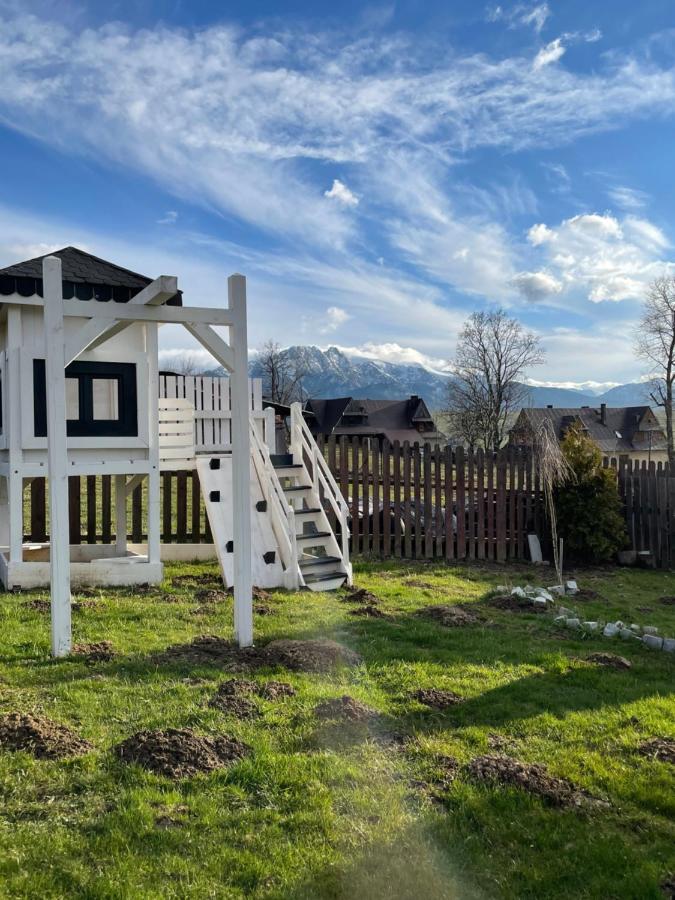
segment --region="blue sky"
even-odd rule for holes
[[[224,302],[226,275],[236,270],[248,276],[250,346],[272,337],[282,343],[334,344],[385,360],[425,360],[438,367],[451,356],[462,321],[474,310],[502,304],[541,336],[549,359],[530,375],[542,383],[621,382],[641,376],[631,345],[645,287],[654,277],[675,270],[673,154],[675,95],[675,13],[669,0],[635,2],[545,2],[237,3],[189,0],[94,3],[0,0],[0,265],[74,243],[148,275],[177,274],[188,303],[214,305]],[[191,344],[179,329],[165,328],[162,340],[166,356]]]

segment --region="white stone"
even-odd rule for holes
[[[539,588],[538,591],[538,597],[543,598],[547,603],[552,603],[554,599],[550,592],[543,588]]]
[[[626,628],[622,628],[620,632],[620,637],[625,640],[633,638],[631,639],[641,640],[640,636],[630,629]]]
[[[598,630],[599,623],[595,621],[586,621],[582,623],[582,626],[585,630],[593,632]]]
[[[643,631],[645,635],[657,635],[658,633],[658,628],[655,626],[644,626]]]
[[[641,626],[638,624],[631,624],[630,629],[637,634],[641,632]]]
[[[576,581],[572,580],[566,581],[565,588],[567,593],[573,594],[578,592],[578,587]]]
[[[528,540],[528,546],[532,563],[541,564],[543,560],[540,541],[536,534],[528,534],[527,538]]]
[[[549,586],[548,591],[552,594],[558,595],[560,596],[564,595],[565,591],[564,586],[560,585]]]
[[[525,592],[523,588],[518,586],[512,589],[511,594],[513,596],[524,597],[526,596]]]
[[[614,637],[619,633],[621,629],[617,624],[613,623],[607,623],[603,630],[603,635],[606,637]]]
[[[574,617],[576,612],[563,606],[559,606],[559,614],[564,617]]]
[[[576,629],[580,627],[580,618],[567,618],[565,622],[566,626],[572,629]]]
[[[533,600],[533,605],[537,608],[547,608],[547,602],[545,598],[539,597],[535,597]]]
[[[662,649],[664,643],[663,638],[656,636],[652,634],[645,634],[642,639],[644,644],[652,649]]]
[[[664,638],[662,648],[666,652],[675,653],[675,638]]]
[[[554,619],[554,623],[556,624],[563,625],[566,623],[566,618],[568,618],[564,615],[559,615]]]

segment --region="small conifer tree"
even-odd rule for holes
[[[559,534],[563,537],[566,557],[577,562],[586,563],[597,563],[610,560],[616,552],[626,547],[627,541],[626,525],[622,514],[615,470],[603,467],[601,454],[597,445],[586,436],[578,425],[574,425],[567,432],[562,442],[562,450],[572,474],[570,479],[556,488],[555,499]]]

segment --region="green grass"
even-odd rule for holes
[[[249,897],[294,898],[659,898],[659,883],[675,868],[675,773],[671,765],[642,758],[635,750],[644,739],[675,736],[675,657],[635,645],[557,633],[548,617],[504,612],[485,607],[484,597],[495,585],[536,579],[536,571],[509,567],[358,563],[354,580],[379,595],[392,621],[356,619],[337,595],[275,593],[274,615],[256,618],[256,638],[329,636],[360,651],[364,665],[327,676],[274,673],[295,684],[298,696],[275,704],[260,701],[264,717],[251,723],[230,719],[205,704],[225,675],[216,668],[156,667],[150,657],[154,651],[204,632],[231,633],[231,603],[204,618],[195,616],[194,587],[170,588],[169,579],[180,572],[216,570],[203,565],[168,569],[166,591],[182,595],[180,604],[121,590],[102,592],[100,606],[73,614],[75,641],[111,640],[121,655],[107,664],[49,659],[48,617],[25,607],[29,595],[0,595],[0,713],[31,710],[68,724],[94,744],[96,750],[79,759],[40,762],[25,754],[0,752],[0,897],[162,898]],[[454,755],[462,764],[487,751],[490,733],[510,739],[510,753],[523,761],[537,761],[611,803],[607,808],[582,812],[553,808],[521,790],[472,783],[463,772],[435,803],[419,785],[438,776],[439,754]],[[138,729],[173,727],[232,734],[252,745],[253,754],[230,769],[176,783],[117,762],[109,748]],[[675,636],[675,608],[657,603],[658,596],[675,593],[672,574],[609,570],[577,573],[581,585],[598,590],[606,599],[577,605],[587,617],[655,624]],[[312,711],[320,700],[348,692],[383,713],[371,736],[318,725]],[[490,621],[472,628],[447,629],[411,616],[420,606],[443,602],[475,603]],[[444,713],[434,712],[406,699],[407,690],[430,686],[457,690],[467,702]],[[578,659],[596,649],[613,650],[632,659],[630,672],[591,667]],[[405,752],[377,739],[377,732],[406,732],[416,737]],[[176,827],[161,828],[162,817],[175,820]]]

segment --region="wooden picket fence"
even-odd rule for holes
[[[618,485],[623,504],[630,543],[631,547],[639,552],[650,552],[659,568],[675,568],[675,471],[667,464],[646,463],[634,464],[630,461],[621,461],[618,470]]]
[[[548,553],[548,533],[539,473],[528,450],[508,447],[495,454],[447,447],[370,441],[356,438],[330,439],[319,444],[351,510],[351,553],[390,558],[464,560],[524,560],[528,558],[527,533],[536,533]],[[675,568],[675,474],[663,465],[621,463],[617,473],[618,490],[623,503],[632,548],[651,552],[659,568]],[[212,543],[211,536],[196,471],[161,473],[162,543]],[[115,540],[114,494],[109,475],[70,478],[70,543],[108,543]],[[31,542],[48,541],[48,514],[44,479],[33,479],[25,493],[25,539]],[[147,538],[147,505],[143,485],[136,488],[127,502],[128,540],[142,544]]]

